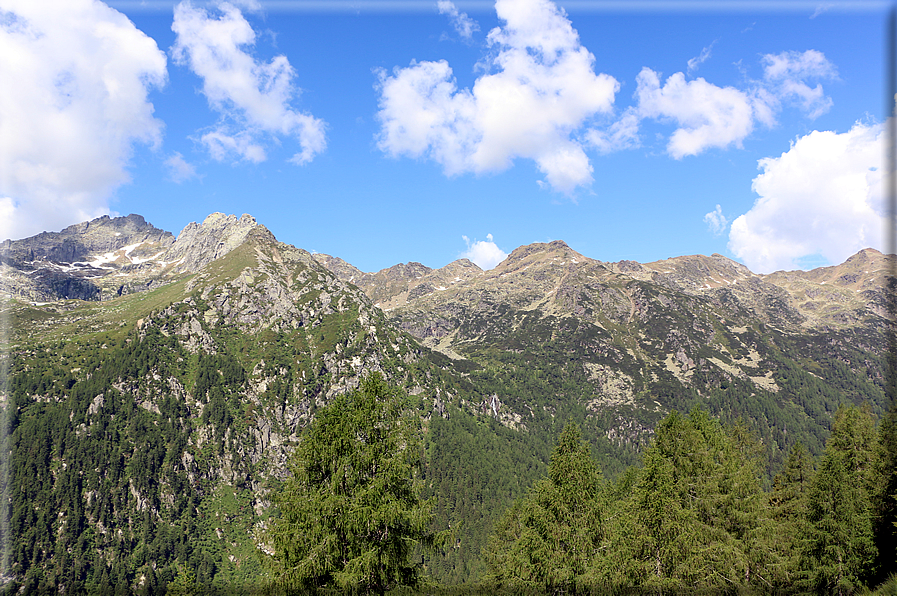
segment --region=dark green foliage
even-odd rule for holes
[[[890,570],[897,569],[897,403],[888,412],[879,425],[879,458],[872,477],[879,480],[873,484],[874,528],[876,546],[878,553],[877,568],[879,572],[878,581],[884,581]]]
[[[754,552],[760,521],[760,510],[764,499],[760,486],[760,460],[750,437],[739,427],[725,428],[702,411],[694,410],[688,418],[674,412],[657,427],[654,442],[645,454],[643,471],[633,487],[631,499],[631,566],[628,579],[635,584],[658,589],[722,589],[732,585],[755,582],[762,573]]]
[[[381,594],[395,585],[414,586],[419,580],[420,567],[411,561],[411,556],[418,544],[433,541],[428,529],[433,502],[420,501],[413,473],[419,464],[420,452],[416,418],[398,392],[376,374],[365,380],[356,392],[338,397],[320,411],[293,454],[291,468],[293,475],[276,499],[281,516],[273,520],[269,536],[274,553],[271,559],[274,586],[290,591],[334,586],[342,590]]]
[[[534,433],[523,433],[506,428],[491,418],[478,417],[455,407],[447,407],[445,418],[437,416],[430,420],[427,435],[427,462],[422,474],[427,497],[437,497],[433,523],[434,530],[460,529],[453,542],[427,560],[427,568],[436,580],[449,584],[461,584],[481,577],[486,570],[480,552],[492,530],[493,523],[512,502],[526,491],[546,470],[550,446]]]
[[[803,526],[808,492],[815,473],[813,460],[801,442],[797,442],[792,448],[787,457],[784,468],[775,478],[772,491],[769,497],[769,516],[764,525],[766,532],[769,557],[769,581],[773,586],[783,589],[795,585],[799,578],[799,567],[800,531]]]
[[[499,586],[540,589],[550,593],[557,592],[574,593],[588,591],[591,587],[588,573],[595,567],[603,535],[600,495],[603,487],[602,474],[592,459],[589,444],[583,443],[577,425],[567,424],[553,453],[547,476],[535,484],[523,499],[517,501],[498,522],[485,554],[493,580]]]
[[[134,334],[114,343],[103,337],[72,345],[38,347],[16,358],[9,388],[17,407],[12,429],[10,532],[15,538],[10,555],[12,572],[22,579],[10,585],[46,591],[161,594],[180,568],[196,571],[202,590],[210,588],[224,556],[203,539],[203,532],[215,533],[213,528],[205,528],[196,515],[206,497],[210,469],[188,465],[193,421],[183,395],[172,394],[168,379],[187,381],[183,363],[191,359],[176,340],[149,328],[142,338]],[[230,371],[227,385],[220,383],[213,386],[229,394],[239,387],[239,372]]]
[[[804,527],[801,536],[801,566],[804,571],[805,585],[818,593],[845,594],[855,591],[873,577],[876,551],[873,537],[871,491],[876,442],[874,419],[868,410],[854,407],[843,407],[838,410],[830,438],[816,474],[808,492]]]

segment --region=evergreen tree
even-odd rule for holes
[[[820,593],[848,594],[862,586],[873,575],[876,552],[872,531],[872,513],[870,497],[870,486],[875,450],[875,436],[874,419],[869,410],[842,406],[837,410],[831,434],[814,480],[809,488],[805,522],[802,530],[801,561],[806,587]]]
[[[758,538],[762,515],[762,493],[759,482],[759,458],[749,436],[737,427],[726,429],[701,410],[694,410],[688,418],[673,411],[657,428],[652,446],[645,453],[644,466],[630,496],[632,516],[631,527],[621,539],[629,544],[633,557],[628,572],[630,583],[649,589],[678,590],[701,588],[728,589],[737,585],[766,583],[762,558],[756,555],[762,543]]]
[[[407,412],[405,400],[377,374],[366,379],[354,393],[336,397],[328,406],[319,410],[294,453],[291,464],[292,476],[276,499],[281,516],[273,521],[269,536],[275,553],[270,559],[276,589],[291,591],[311,590],[330,585],[345,591],[380,594],[396,585],[416,585],[421,568],[409,560],[418,544],[431,542],[433,537],[428,531],[433,503],[420,501],[414,482],[414,472],[420,460],[417,419]]]
[[[517,501],[497,523],[484,554],[496,584],[517,587],[530,587],[551,593],[561,591],[575,593],[589,590],[595,578],[594,571],[602,540],[601,506],[599,500],[603,484],[602,474],[590,456],[590,446],[582,441],[579,428],[574,423],[567,423],[552,456],[547,476],[536,483],[524,498]]]
[[[814,475],[813,460],[801,442],[797,442],[790,450],[783,469],[774,479],[773,489],[770,495],[770,515],[764,528],[768,546],[770,575],[770,580],[776,587],[785,588],[792,586],[797,579],[799,548],[798,534],[805,515],[807,494]]]
[[[880,453],[873,477],[880,479],[873,494],[875,514],[875,522],[874,529],[876,546],[878,551],[878,570],[882,573],[877,579],[883,581],[887,573],[894,573],[897,568],[897,403],[887,413],[879,425],[879,437]]]

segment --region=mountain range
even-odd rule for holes
[[[479,551],[495,517],[545,470],[551,446],[566,421],[578,421],[606,475],[613,477],[638,459],[657,422],[671,411],[698,407],[727,422],[739,421],[762,441],[770,478],[796,440],[819,455],[839,403],[867,403],[875,414],[885,409],[890,301],[896,257],[866,248],[836,266],[759,275],[720,254],[675,257],[650,263],[604,262],[581,255],[562,241],[521,246],[487,272],[465,258],[434,270],[414,261],[367,274],[334,255],[314,254],[280,242],[256,219],[215,213],[173,235],[136,216],[102,218],[0,245],[0,290],[8,335],[0,338],[10,383],[3,400],[16,406],[11,434],[11,577],[25,585],[70,585],[90,581],[137,586],[171,581],[181,560],[216,585],[255,581],[261,572],[255,551],[270,510],[270,494],[288,474],[289,455],[315,410],[374,371],[405,390],[419,411],[426,437],[425,493],[437,498],[436,526],[465,523],[457,545],[429,561],[430,571],[444,583],[468,581],[484,571]],[[80,577],[66,570],[72,558],[85,562]]]

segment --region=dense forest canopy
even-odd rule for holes
[[[67,593],[189,593],[182,590],[334,586],[378,593],[391,586],[432,582],[448,560],[485,567],[475,586],[581,594],[626,586],[656,591],[752,589],[758,592],[852,593],[884,582],[895,564],[895,415],[892,409],[879,420],[867,405],[839,407],[822,453],[815,457],[797,442],[773,478],[768,477],[766,447],[746,425],[720,422],[698,407],[686,415],[674,411],[659,423],[639,462],[608,479],[576,422],[566,423],[548,457],[534,445],[516,450],[500,446],[502,431],[457,409],[428,421],[425,433],[411,413],[414,402],[376,376],[318,411],[293,455],[292,477],[264,488],[276,507],[267,515],[269,534],[260,533],[249,484],[215,485],[216,462],[241,450],[236,430],[247,406],[232,397],[246,376],[239,362],[226,356],[189,355],[171,338],[149,333],[144,340],[35,349],[13,376],[12,448],[10,522],[12,570],[24,579],[6,587],[27,594],[65,585]],[[155,384],[151,369],[189,377],[205,405],[200,420],[207,425],[206,438],[189,466],[190,419],[183,403],[172,397],[159,402],[158,412],[145,407],[119,381],[128,374]],[[470,517],[489,538],[479,560],[445,558],[462,543],[457,533],[433,551],[418,548],[453,521],[439,507],[473,507]],[[459,486],[437,485],[450,462],[471,461],[484,467]],[[256,537],[239,560],[232,553],[240,531]],[[397,541],[379,546],[373,535],[390,535]],[[304,563],[312,549],[322,549],[317,563]],[[88,373],[76,379],[70,371],[73,363]]]

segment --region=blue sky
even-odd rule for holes
[[[882,169],[885,109],[884,50],[888,3],[610,2],[511,0],[465,2],[401,0],[227,2],[0,0],[0,80],[17,82],[0,88],[0,238],[21,238],[102,215],[136,213],[173,233],[215,211],[252,214],[283,242],[340,257],[368,272],[411,260],[436,268],[465,255],[487,268],[519,245],[561,239],[589,258],[646,262],[686,254],[722,253],[760,272],[839,263],[863,247],[884,248]]]

